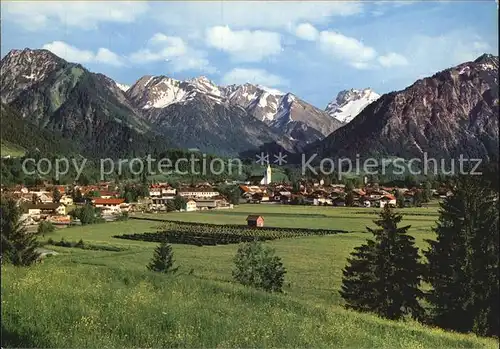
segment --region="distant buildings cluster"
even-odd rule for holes
[[[192,211],[234,208],[227,198],[218,191],[215,183],[202,183],[187,185],[179,185],[176,189],[169,183],[152,183],[141,195],[136,202],[128,202],[122,188],[111,182],[103,182],[96,185],[78,186],[53,185],[46,183],[30,188],[20,185],[8,188],[1,187],[2,195],[13,198],[22,209],[24,221],[28,224],[35,224],[42,220],[47,220],[57,225],[67,225],[73,222],[68,212],[79,205],[91,205],[100,210],[102,217],[106,220],[112,220],[125,212]],[[414,198],[421,188],[402,188],[384,187],[369,183],[357,188],[348,189],[342,184],[333,184],[325,185],[324,180],[303,182],[293,184],[273,182],[271,168],[267,168],[262,176],[250,176],[248,181],[225,183],[225,185],[234,185],[238,192],[237,203],[264,203],[329,206],[380,207],[387,205],[397,206],[396,195],[403,198],[405,207],[414,205]],[[445,197],[451,193],[446,189],[432,190],[433,197]],[[182,209],[177,205],[172,209],[175,200],[182,200]],[[234,198],[230,201],[235,204]]]

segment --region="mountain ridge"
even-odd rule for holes
[[[498,56],[485,54],[472,61],[463,63],[436,73],[430,77],[420,79],[405,89],[385,94],[369,105],[347,125],[334,132],[323,140],[318,141],[307,148],[307,153],[317,153],[324,156],[349,157],[353,158],[358,154],[364,156],[377,155],[406,157],[404,158],[421,157],[425,152],[430,157],[441,159],[459,158],[460,155],[470,158],[488,159],[498,157]]]
[[[380,96],[369,88],[341,91],[325,110],[320,110],[291,93],[251,84],[219,86],[204,76],[181,81],[163,75],[142,77],[130,86],[120,84],[103,74],[90,72],[80,64],[68,62],[46,50],[27,49],[10,51],[1,61],[2,103],[14,110],[14,114],[43,129],[51,130],[76,143],[83,149],[98,153],[119,155],[122,151],[159,149],[167,147],[196,148],[205,151],[227,155],[239,154],[257,149],[281,149],[290,153],[317,151],[323,155],[350,156],[357,152],[367,154],[420,155],[425,152],[450,158],[462,152],[472,156],[487,157],[498,152],[498,94],[498,56],[484,54],[473,61],[460,64],[418,81],[404,89]]]

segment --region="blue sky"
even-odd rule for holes
[[[418,79],[454,65],[474,59],[484,52],[498,54],[498,7],[494,0],[474,1],[369,1],[237,2],[226,1],[208,2],[121,2],[117,1],[63,2],[2,2],[2,57],[10,50],[16,48],[46,48],[69,61],[81,63],[92,71],[104,73],[120,83],[132,84],[143,75],[166,75],[179,80],[204,75],[218,84],[253,82],[293,93],[322,109],[342,89],[370,87],[380,94],[402,89]]]

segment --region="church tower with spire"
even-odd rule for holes
[[[272,171],[270,166],[268,163],[265,175],[264,182],[265,185],[269,185],[271,183],[272,179]]]

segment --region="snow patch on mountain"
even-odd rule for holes
[[[332,117],[343,123],[348,123],[354,119],[364,108],[379,98],[381,96],[369,88],[360,90],[354,89],[346,90],[339,92],[335,100],[328,104],[325,110]]]
[[[257,88],[258,88],[267,92],[270,94],[281,96],[281,95],[285,95],[285,93],[280,91],[276,89],[274,89],[261,85],[256,84]]]
[[[174,79],[164,76],[145,76],[137,81],[131,88],[127,90],[127,94],[141,109],[152,109],[150,108],[160,109],[176,103],[183,103],[194,100],[198,96],[204,96],[219,103],[223,103],[224,99],[223,94],[217,85],[204,76],[199,77],[184,81]]]
[[[123,84],[117,83],[116,84],[120,90],[123,90],[121,91],[126,92],[130,87],[131,86]]]

